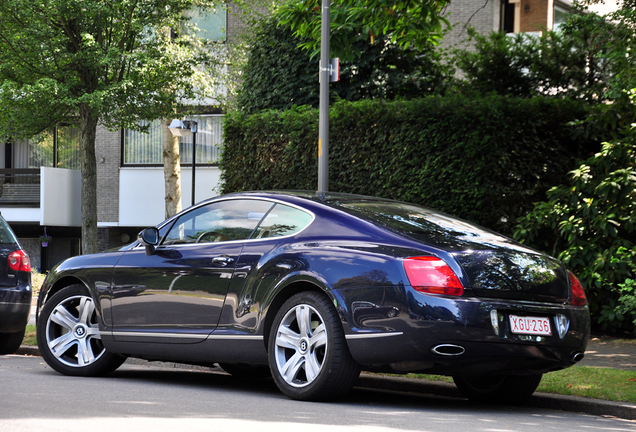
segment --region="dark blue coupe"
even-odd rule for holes
[[[582,359],[589,338],[590,316],[581,283],[559,261],[478,226],[425,207],[371,197],[331,193],[289,192],[255,192],[229,195],[199,203],[157,226],[141,232],[137,242],[117,250],[72,258],[58,265],[48,276],[39,295],[37,335],[42,356],[52,368],[66,375],[103,375],[116,369],[128,357],[206,365],[217,364],[233,375],[256,376],[270,374],[284,395],[301,400],[330,400],[345,394],[355,383],[360,370],[399,373],[413,372],[450,375],[467,398],[516,403],[531,396],[544,373],[569,367]]]

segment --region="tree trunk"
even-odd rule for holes
[[[181,197],[181,177],[180,156],[179,141],[178,137],[172,135],[168,127],[170,120],[162,121],[163,141],[163,154],[164,168],[165,190],[165,215],[166,219],[181,211],[182,210]]]
[[[81,192],[82,254],[98,253],[97,206],[97,200],[96,196],[97,190],[96,160],[95,143],[98,117],[88,105],[81,104],[79,108],[80,116],[80,126],[81,130],[80,141],[81,185]]]

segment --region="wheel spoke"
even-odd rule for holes
[[[50,320],[71,332],[75,326],[79,322],[77,318],[72,315],[70,311],[61,304],[60,303],[53,311],[50,316]]]
[[[79,307],[79,322],[88,325],[90,324],[90,321],[95,308],[94,304],[91,298],[85,297],[81,299]]]
[[[296,349],[298,342],[301,336],[295,332],[287,327],[283,326],[279,327],[276,339],[276,345],[281,348]]]
[[[283,366],[280,371],[282,376],[286,382],[291,383],[293,382],[303,364],[304,364],[305,360],[304,356],[296,352]]]
[[[322,365],[319,361],[314,351],[305,356],[305,371],[307,378],[307,382],[311,382],[317,377],[320,372]]]
[[[69,332],[49,342],[49,348],[52,353],[58,358],[68,351],[71,347],[77,343],[77,339],[74,337],[73,333]]]
[[[94,325],[96,326],[93,326],[87,327],[86,332],[86,338],[95,339],[101,339],[101,335],[100,335],[98,326]]]
[[[90,364],[95,361],[95,357],[91,346],[87,339],[84,338],[78,341],[78,353],[77,358],[78,362],[78,366],[84,366]]]
[[[312,352],[317,348],[326,346],[328,340],[327,335],[326,328],[324,324],[320,324],[314,331],[312,336],[310,339],[310,345]]]
[[[300,306],[296,308],[296,318],[300,332],[300,337],[309,337],[311,333],[311,312],[308,307],[304,305],[300,305]]]

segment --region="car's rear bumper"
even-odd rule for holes
[[[23,330],[27,324],[30,316],[31,308],[32,293],[30,284],[20,284],[14,288],[0,288],[0,333],[13,333]]]
[[[342,301],[347,341],[352,357],[367,369],[401,372],[418,372],[450,375],[499,373],[518,374],[543,373],[568,367],[581,359],[589,338],[590,321],[588,308],[557,304],[485,299],[470,297],[429,296],[417,292],[408,287],[374,289],[381,291],[372,293],[368,290],[361,296],[352,289],[338,292],[337,296]],[[548,336],[515,335],[511,332],[508,315],[547,317],[551,324],[552,334]],[[555,318],[560,314],[567,318],[567,333],[559,336]],[[494,309],[500,326],[497,331],[491,320]],[[356,297],[378,301],[354,302]]]

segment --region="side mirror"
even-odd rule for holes
[[[153,255],[156,247],[159,243],[160,238],[157,228],[147,228],[141,231],[138,235],[137,239],[139,243],[145,246],[146,255]]]

